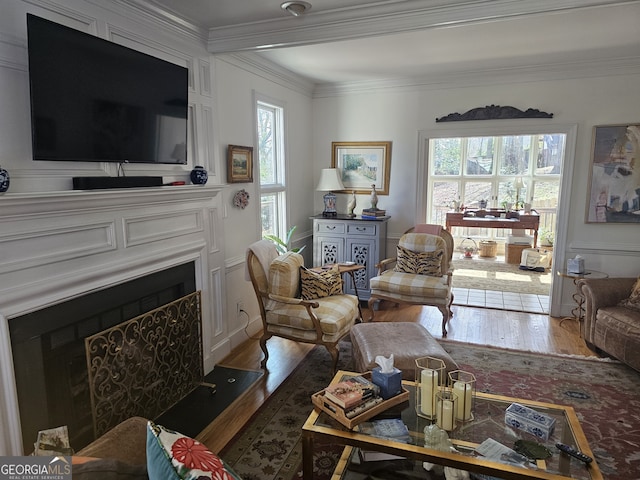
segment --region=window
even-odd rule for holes
[[[284,145],[284,109],[279,106],[259,100],[256,103],[257,145],[257,163],[259,167],[261,212],[262,235],[275,235],[280,238],[284,239],[286,235],[286,195]]]
[[[556,211],[560,185],[560,170],[563,159],[566,134],[539,134],[533,135],[490,136],[429,139],[429,149],[428,204],[427,221],[444,225],[446,215],[455,200],[469,208],[480,208],[486,204],[486,208],[522,208],[525,203],[531,203],[541,216],[541,229],[553,230],[555,226]],[[472,234],[482,236],[492,233],[484,229],[473,229]]]

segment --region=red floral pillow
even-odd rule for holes
[[[147,468],[150,478],[161,480],[170,479],[201,480],[205,479],[224,480],[239,480],[238,476],[216,455],[210,451],[207,447],[194,439],[149,421],[147,433]]]

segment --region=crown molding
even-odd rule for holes
[[[223,61],[256,75],[267,79],[284,87],[298,92],[312,98],[315,86],[313,82],[282,67],[269,60],[251,52],[240,52],[236,53],[217,55],[214,57],[219,61]]]
[[[207,49],[211,53],[226,53],[234,51],[261,50],[359,38],[434,28],[496,21],[508,18],[515,18],[547,13],[631,3],[631,0],[477,0],[458,1],[454,4],[443,0],[410,0],[399,3],[379,3],[363,7],[347,8],[315,13],[298,17],[288,17],[208,29]],[[138,2],[143,0],[118,0],[130,2]]]
[[[141,17],[160,28],[167,29],[177,34],[190,38],[200,44],[205,44],[208,36],[206,27],[199,26],[187,20],[172,12],[162,8],[149,0],[111,0],[112,2],[125,8]],[[104,7],[103,0],[100,0],[99,5]]]
[[[640,56],[605,59],[598,61],[594,60],[557,64],[534,65],[485,70],[480,70],[430,75],[418,77],[408,77],[380,80],[317,84],[313,94],[313,98],[331,97],[362,93],[371,93],[403,89],[416,90],[431,90],[503,84],[524,83],[582,78],[624,75],[640,75]]]

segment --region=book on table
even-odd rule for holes
[[[352,377],[350,378],[325,388],[324,393],[325,398],[346,410],[352,409],[378,396],[379,396],[379,387],[362,377]]]

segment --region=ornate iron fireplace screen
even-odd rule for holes
[[[201,384],[204,378],[201,335],[201,301],[200,290],[170,303],[89,337],[85,341],[94,430],[96,438],[127,418],[138,415],[148,418],[155,418],[174,405]]]

